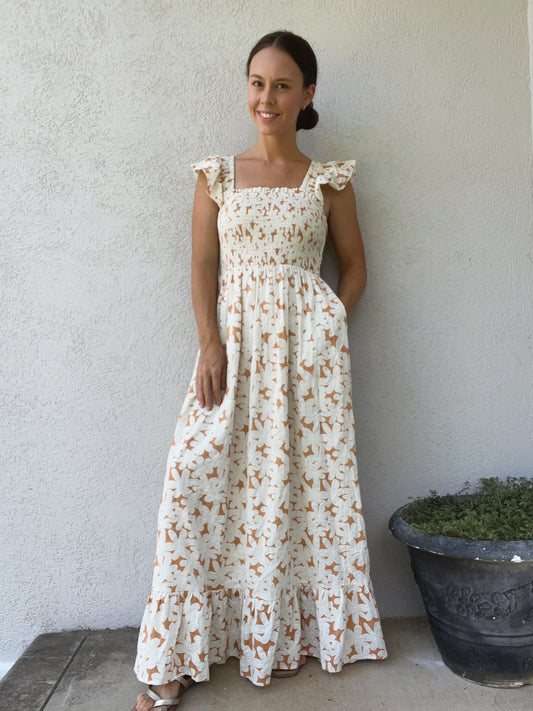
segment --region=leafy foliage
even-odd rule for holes
[[[504,480],[494,477],[480,479],[474,492],[470,494],[470,482],[466,483],[465,487],[457,494],[437,495],[436,491],[431,491],[429,496],[417,499],[404,510],[402,516],[406,522],[427,533],[474,540],[497,541],[533,540],[533,478],[509,476]]]

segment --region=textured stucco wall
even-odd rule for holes
[[[479,475],[531,471],[533,463],[531,109],[529,87],[527,0],[337,0],[291,4],[278,0],[253,5],[237,0],[221,3],[186,0],[6,0],[0,5],[2,218],[2,375],[7,413],[2,422],[1,659],[12,660],[41,631],[139,624],[151,578],[158,508],[168,448],[196,355],[196,332],[189,289],[190,215],[194,180],[188,164],[211,153],[239,153],[255,136],[246,111],[243,67],[247,50],[262,33],[283,26],[307,36],[321,62],[318,92],[319,127],[301,139],[301,148],[317,160],[357,158],[358,175],[355,184],[369,267],[369,288],[349,323],[360,474],[377,594],[383,616],[411,615],[422,611],[403,548],[390,538],[385,525],[391,512],[410,497],[435,488],[443,492]],[[323,275],[335,286],[335,261],[328,250]]]
[[[531,114],[531,120],[532,136],[533,134],[533,0],[528,0],[528,24],[529,46],[529,70],[530,84]]]

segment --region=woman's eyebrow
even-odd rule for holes
[[[281,77],[274,80],[276,82],[287,82],[294,83],[294,80],[289,78],[288,78]],[[252,74],[251,73],[250,78],[256,78],[260,79],[264,78],[260,75],[256,74]]]

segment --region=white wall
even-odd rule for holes
[[[0,545],[2,575],[0,660],[13,660],[38,633],[72,628],[138,625],[152,575],[157,513],[168,449],[196,355],[196,332],[189,290],[190,216],[194,180],[188,163],[212,153],[238,153],[252,143],[254,133],[246,112],[244,61],[256,38],[281,26],[305,35],[316,49],[320,66],[317,105],[322,121],[300,144],[316,160],[357,158],[359,170],[355,184],[369,267],[369,288],[349,322],[359,461],[376,590],[383,616],[408,616],[422,612],[403,548],[387,534],[387,520],[396,507],[432,488],[445,492],[479,476],[533,471],[531,111],[526,0],[346,0],[256,3],[183,0],[5,0],[0,7],[2,216],[1,357],[7,415],[3,419],[1,520],[5,539]],[[335,263],[328,251],[323,275],[335,285]]]

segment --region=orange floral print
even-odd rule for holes
[[[209,680],[209,665],[239,657],[241,675],[260,687],[270,683],[272,668],[296,668],[301,654],[319,658],[324,671],[339,672],[343,665],[361,659],[384,659],[387,654],[369,573],[369,563],[358,481],[346,312],[340,299],[319,275],[327,229],[321,186],[327,184],[341,191],[354,174],[355,161],[320,163],[313,160],[300,188],[234,188],[234,159],[216,156],[192,166],[206,175],[209,194],[219,207],[220,270],[217,309],[219,328],[228,355],[227,386],[222,403],[210,411],[200,407],[194,393],[197,362],[179,417],[169,454],[159,516],[156,554],[152,586],[141,625],[135,671],[140,681],[160,685],[186,673],[196,681]]]

